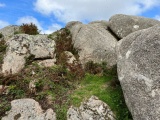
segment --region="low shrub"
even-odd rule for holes
[[[103,72],[103,70],[101,64],[97,63],[92,62],[94,61],[90,61],[86,63],[85,66],[85,70],[87,73],[94,74],[98,74]]]
[[[78,52],[74,47],[72,43],[72,38],[69,30],[65,28],[64,28],[59,31],[57,31],[57,37],[55,41],[56,43],[56,52],[55,50],[56,54],[56,58],[59,59],[59,58],[62,52],[63,53],[65,51],[70,51],[77,59],[78,57]]]
[[[40,33],[39,32],[38,29],[36,25],[32,23],[28,24],[29,23],[24,24],[24,22],[20,27],[20,31],[23,33],[31,35],[35,35]]]
[[[7,46],[5,41],[3,40],[1,40],[0,43],[0,69],[3,63],[4,56],[6,52]]]
[[[77,61],[78,61],[79,56],[78,57],[78,52],[74,47],[72,43],[72,38],[71,34],[69,30],[65,28],[62,28],[62,29],[54,33],[53,32],[54,36],[56,33],[56,38],[55,40],[56,44],[55,48],[56,47],[55,51],[56,55],[57,63],[58,65],[62,65],[64,68],[68,68],[70,71],[68,75],[68,79],[69,77],[71,82],[72,80],[76,81],[74,80],[80,80],[83,76],[84,78],[84,71],[81,64],[78,62],[76,63],[78,64],[69,64],[67,63],[67,59],[68,59],[64,52],[67,51],[71,52],[73,54]]]
[[[0,32],[0,38],[4,37],[3,36],[2,32],[1,34]]]

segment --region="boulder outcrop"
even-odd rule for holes
[[[117,62],[118,66],[118,77],[121,84],[123,90],[126,103],[128,107],[132,114],[134,120],[156,120],[160,119],[160,64],[160,31],[160,26],[156,24],[156,26],[146,29],[135,32],[129,35],[117,43],[117,52],[118,58]]]
[[[100,100],[95,96],[92,96],[90,99],[82,104],[81,105],[79,108],[75,108],[73,107],[69,108],[68,112],[67,113],[67,120],[115,120],[115,116],[111,110],[110,109],[108,105]]]
[[[5,120],[56,120],[56,116],[52,109],[48,109],[45,113],[37,101],[28,98],[33,93],[33,98],[40,98],[40,102],[44,100],[48,105],[52,106],[54,110],[59,111],[56,107],[54,108],[54,104],[58,104],[63,105],[68,99],[67,93],[68,95],[75,91],[71,88],[75,88],[78,83],[79,85],[79,79],[83,79],[84,74],[87,70],[81,66],[85,67],[86,63],[92,61],[90,65],[94,67],[94,63],[98,63],[107,62],[107,68],[112,68],[117,64],[118,77],[123,91],[126,103],[133,117],[133,120],[160,120],[160,21],[142,17],[118,14],[111,17],[109,21],[93,21],[88,24],[84,24],[78,21],[69,22],[66,27],[49,35],[39,35],[17,34],[19,31],[19,26],[8,26],[0,30],[1,51],[0,52],[0,75],[1,79],[0,84],[0,92],[3,102],[0,106],[2,109],[2,114],[0,115],[0,119]],[[97,98],[98,97],[93,96],[89,100],[83,102],[79,108],[74,107],[70,107],[67,113],[67,120],[115,120],[116,118],[108,105]],[[28,99],[13,100],[16,98],[14,94],[10,93],[12,86],[17,86],[12,91],[16,90],[20,87],[25,89],[25,84],[29,89],[28,91],[22,90],[28,94],[24,96]],[[100,72],[99,77],[106,71],[112,75],[112,69],[103,69],[106,64],[102,64],[102,67],[98,64],[99,68],[97,68]],[[34,61],[42,67],[50,67],[56,64],[58,66],[51,68],[45,68],[39,69],[39,67],[34,64],[30,65],[30,61]],[[2,118],[5,112],[8,105],[12,98],[11,104],[12,108],[8,111],[6,116]],[[21,75],[15,74],[19,72],[26,66],[24,65],[29,65],[29,69],[24,69],[25,72]],[[23,79],[27,81],[24,85],[20,85]],[[61,88],[61,85],[67,88],[68,90]],[[114,82],[112,86],[118,86]],[[61,90],[67,92],[63,92],[61,98]],[[103,92],[99,92],[99,94],[104,94]],[[4,103],[6,99],[8,103]],[[107,84],[108,87],[111,84]]]
[[[152,19],[136,16],[126,15],[121,14],[117,14],[117,15],[112,16],[109,21],[109,27],[117,37],[121,38],[120,39],[125,37],[131,33],[136,31],[148,28],[153,26],[157,24],[159,24],[160,26],[160,21]]]
[[[78,22],[70,22],[72,23],[68,23],[66,26],[70,31],[72,35],[72,38],[74,46],[79,52],[79,59],[83,65],[87,62],[90,61],[101,63],[102,62],[107,62],[108,67],[111,67],[116,64],[116,55],[115,48],[117,41],[115,37],[108,31],[105,29],[107,29],[107,23],[103,22],[94,22],[87,25],[82,24]],[[104,27],[105,25],[106,27]]]
[[[3,36],[6,41],[10,38],[15,34],[17,33],[15,32],[19,32],[19,28],[21,27],[15,25],[11,25],[6,27],[5,27],[1,29],[0,28],[0,32]]]
[[[24,66],[28,57],[33,56],[35,60],[36,59],[50,59],[55,57],[54,53],[55,47],[55,42],[47,37],[46,35],[36,35],[18,34],[19,35],[15,35],[7,41],[7,45],[8,45],[7,49],[6,54],[4,57],[3,63],[2,66],[2,73],[5,74],[13,74],[19,72]]]
[[[3,117],[2,120],[56,120],[56,115],[53,111],[52,109],[45,110],[47,111],[45,112],[44,113],[40,105],[39,104],[39,103],[32,99],[16,99],[18,100],[13,100],[11,103],[12,108],[11,109],[8,113],[7,111],[7,116]]]
[[[82,24],[82,22],[76,21],[72,21],[68,23],[66,23],[68,24],[64,27],[70,30],[71,29],[73,29],[73,26],[80,24]]]
[[[90,24],[98,26],[99,24],[99,26],[105,28],[103,29],[107,29],[109,24],[109,22],[104,20],[100,20],[102,21],[95,21],[88,23]]]

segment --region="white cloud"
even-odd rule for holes
[[[16,23],[19,25],[22,25],[24,23],[33,23],[37,26],[39,30],[42,30],[41,24],[40,23],[37,19],[32,16],[26,16],[19,18]]]
[[[160,21],[160,15],[156,15],[155,18],[156,19]]]
[[[48,34],[49,34],[61,28],[62,28],[62,26],[58,24],[52,24],[52,25],[47,28],[49,29],[43,29],[41,24],[37,19],[32,16],[26,16],[19,18],[16,23],[19,25],[22,25],[24,23],[33,23],[37,26],[41,33],[41,34],[45,34],[43,33]]]
[[[0,7],[5,7],[6,5],[4,3],[0,3]]]
[[[44,33],[49,34],[53,32],[54,31],[61,29],[63,27],[60,25],[55,23],[53,24],[49,27],[48,28],[48,29],[43,31]]]
[[[85,21],[85,20],[90,21],[96,20],[107,19],[111,16],[115,14],[119,14],[120,13],[124,14],[139,15],[143,12],[144,12],[158,5],[160,5],[160,1],[158,0],[142,0],[144,1],[136,0],[131,0],[123,1],[123,2],[119,0],[53,0],[36,0],[35,5],[34,3],[35,9],[35,10],[45,15],[54,15],[55,18],[60,21],[66,23],[66,22],[74,20]]]
[[[9,25],[9,23],[5,21],[1,20],[0,21],[0,28],[3,28]]]

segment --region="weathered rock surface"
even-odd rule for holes
[[[19,34],[20,35],[15,35],[10,39],[7,42],[8,47],[7,50],[6,54],[3,61],[5,62],[2,65],[2,73],[7,74],[13,73],[12,74],[19,72],[24,66],[26,62],[26,60],[29,56],[33,55],[35,59],[48,59],[54,58],[54,53],[55,47],[54,49],[55,43],[53,40],[49,39],[48,39],[46,35],[35,35]]]
[[[160,26],[160,21],[152,19],[136,16],[125,15],[121,14],[117,14],[117,15],[112,16],[109,21],[109,27],[120,39],[125,37],[131,33],[136,31],[148,28],[154,26],[154,25],[159,24]]]
[[[69,108],[68,112],[67,113],[67,120],[115,120],[115,116],[111,110],[110,109],[108,105],[97,98],[98,97],[92,96],[90,99],[82,104],[81,104],[80,108],[75,108],[73,107]]]
[[[56,59],[47,59],[45,60],[39,61],[38,64],[39,65],[43,67],[51,67],[55,65],[56,61]]]
[[[65,61],[69,64],[74,64],[75,63],[76,65],[77,61],[75,57],[72,53],[68,51],[64,51],[65,57],[66,55],[67,61]]]
[[[107,29],[109,24],[109,22],[104,20],[100,20],[102,21],[95,21],[88,23],[90,24],[98,26],[99,24],[99,26],[105,28],[103,29]]]
[[[64,27],[70,30],[71,28],[72,30],[72,27],[76,26],[74,25],[82,24],[82,22],[76,21],[72,21],[68,23],[66,23],[68,24]]]
[[[39,103],[32,99],[19,99],[17,100],[13,100],[11,103],[12,108],[11,109],[7,114],[7,116],[3,117],[2,120],[56,120],[56,115],[53,111],[52,109],[49,109],[44,113],[42,109],[39,104]]]
[[[105,29],[103,24],[99,23],[92,23],[87,25],[81,24],[76,22],[72,27],[68,27],[71,32],[72,36],[73,43],[75,48],[79,51],[79,60],[80,60],[82,64],[84,64],[89,61],[90,61],[98,62],[99,63],[103,61],[108,63],[108,67],[110,67],[116,64],[116,55],[115,48],[117,41],[110,33],[110,32]]]
[[[0,85],[0,96],[2,94],[6,94],[6,96],[9,92],[9,88],[8,90],[9,86]]]
[[[39,81],[37,79],[33,79],[35,80],[31,80],[29,83],[29,86],[28,87],[31,93],[36,93],[36,83]],[[33,71],[32,70],[32,72],[33,72]],[[32,75],[33,75],[33,74],[32,73]]]
[[[117,62],[118,66],[118,77],[120,81],[124,93],[125,99],[125,100],[129,109],[130,110],[134,120],[159,120],[160,118],[160,33],[160,25],[159,27],[158,25],[153,27],[135,32],[129,35],[120,41],[118,42],[117,49],[118,58]]]
[[[2,33],[4,37],[4,38],[6,41],[10,38],[17,32],[19,31],[19,26],[14,25],[10,25],[10,26],[5,27],[1,29],[0,28],[0,33]]]

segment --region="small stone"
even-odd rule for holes
[[[115,120],[115,116],[108,105],[100,100],[95,96],[92,96],[89,100],[81,104],[82,105],[78,108],[72,107],[70,107],[67,113],[67,120]]]
[[[29,84],[29,89],[31,93],[36,93],[36,82],[38,82],[38,80],[31,80]]]
[[[67,58],[67,63],[70,64],[74,64],[75,62],[75,65],[77,61],[75,57],[72,53],[68,51],[64,51],[64,53]]]
[[[7,116],[3,117],[2,120],[56,120],[56,115],[53,111],[52,109],[49,109],[45,112],[44,113],[42,109],[39,104],[39,103],[32,99],[28,99],[27,98],[23,99],[19,99],[11,101],[11,106],[12,106],[11,110],[7,112]]]
[[[9,88],[8,90],[9,86],[0,85],[0,94],[5,94],[6,96],[9,92]]]

